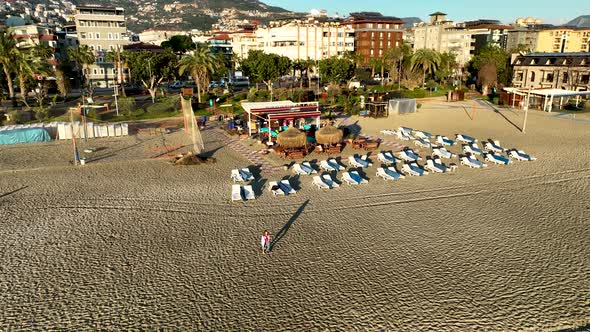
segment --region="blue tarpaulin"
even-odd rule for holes
[[[22,128],[20,129],[6,130],[0,131],[0,145],[17,144],[21,143],[42,142],[47,142],[52,140],[46,129],[42,128]]]

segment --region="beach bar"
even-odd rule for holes
[[[251,136],[255,133],[262,132],[267,132],[271,140],[273,128],[279,128],[291,126],[295,126],[296,120],[314,124],[318,129],[320,125],[320,111],[318,102],[308,102],[296,103],[289,100],[284,101],[262,102],[243,102],[242,106],[245,112],[245,119],[247,119],[248,129],[248,135]],[[257,123],[261,123],[260,127]]]

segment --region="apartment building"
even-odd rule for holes
[[[506,50],[509,51],[515,50],[524,47],[526,50],[533,51],[537,49],[538,35],[539,29],[532,29],[524,27],[519,27],[508,30]]]
[[[550,88],[583,91],[590,91],[590,53],[532,53],[518,56],[512,61],[513,67],[513,86],[520,88],[530,88],[534,89],[543,88]]]
[[[80,45],[88,45],[90,49],[95,52],[96,61],[94,65],[90,66],[89,71],[86,76],[92,83],[99,87],[110,87],[117,83],[125,80],[123,73],[116,73],[113,63],[107,62],[106,55],[108,51],[122,50],[123,46],[129,43],[123,8],[115,7],[89,6],[79,6],[76,8],[75,19],[76,31]]]
[[[532,51],[539,52],[550,52],[554,53],[575,52],[590,52],[590,28],[579,28],[557,27],[556,28],[539,31],[537,33],[537,47]]]
[[[319,60],[335,56],[340,56],[348,52],[354,52],[355,36],[354,31],[351,26],[344,25],[341,21],[319,17],[310,17],[307,21],[297,20],[285,22],[273,22],[267,27],[259,28],[255,30],[256,40],[256,49],[262,50],[266,53],[273,53],[288,57],[292,60],[303,59]]]
[[[355,38],[355,42],[354,47],[355,53],[363,55],[363,64],[368,65],[371,59],[383,57],[387,51],[392,48],[400,47],[403,41],[404,27],[404,22],[397,17],[385,16],[379,13],[373,12],[359,12],[355,13],[351,13],[350,17],[343,23],[353,30]]]

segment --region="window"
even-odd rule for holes
[[[114,38],[118,40],[119,38],[119,33],[115,33],[114,37],[116,37]]]
[[[97,45],[96,48],[97,51],[101,51],[102,49],[103,48],[99,45]]]
[[[81,35],[81,39],[86,39],[87,37],[86,33],[83,33],[82,31]]]
[[[92,32],[89,32],[88,35],[88,39],[93,39],[94,36]]]
[[[568,74],[566,71],[564,74],[563,72],[563,77],[562,82],[564,83],[568,83]]]
[[[113,34],[112,33],[108,33],[108,39],[111,40],[113,39]]]
[[[372,49],[370,49],[370,55],[374,55],[374,50]]]
[[[102,57],[97,57],[96,60],[97,63],[101,63],[104,62],[104,58]]]
[[[546,81],[547,82],[553,82],[554,78],[554,74],[552,73],[547,73],[546,78],[545,82]]]
[[[521,72],[519,73],[517,73],[516,77],[516,81],[522,81],[523,77],[523,73]]]
[[[588,74],[584,75],[581,75],[580,83],[583,84],[588,84],[590,80],[590,75]]]
[[[95,49],[94,45],[89,45],[90,48],[93,52]]]
[[[98,74],[98,72],[96,68],[93,69],[93,74],[96,75]]]
[[[378,29],[381,29],[382,28],[382,24],[378,24]]]
[[[100,74],[103,75],[104,75],[104,68],[100,68]]]
[[[95,33],[95,37],[96,39],[100,39],[100,33],[96,32],[98,33]]]
[[[535,82],[535,72],[531,72],[530,82]]]

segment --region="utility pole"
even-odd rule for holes
[[[117,44],[117,48],[116,52],[117,54],[117,58],[115,61],[115,73],[113,76],[114,88],[113,86],[114,92],[114,98],[116,111],[116,115],[119,116],[118,95],[118,79],[120,67],[120,62],[119,64],[120,59],[119,54],[119,47]]]

